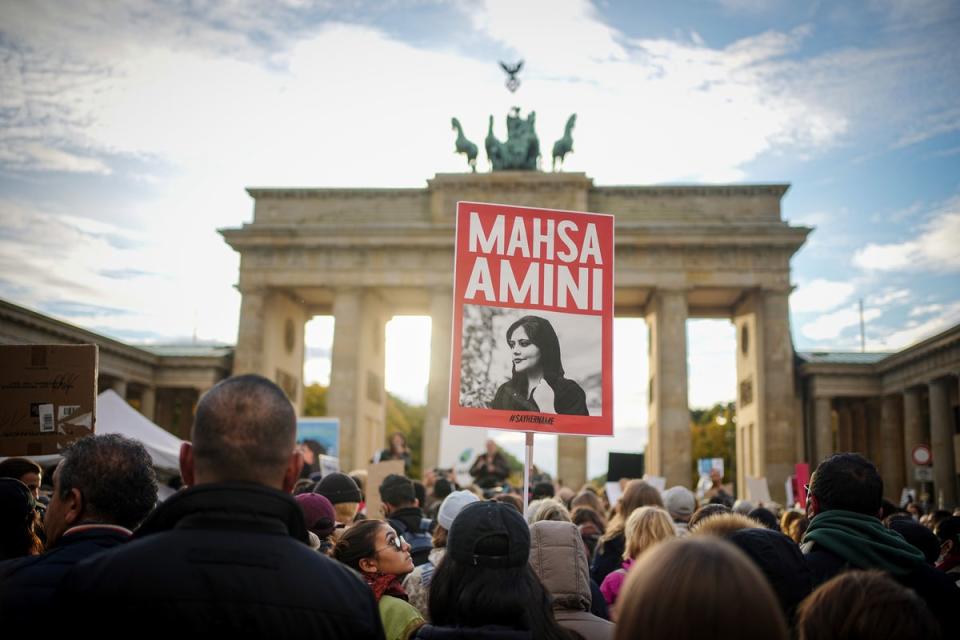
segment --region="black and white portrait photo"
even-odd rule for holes
[[[548,414],[601,416],[602,337],[600,316],[524,310],[464,304],[460,392],[460,406],[511,411],[527,411]]]

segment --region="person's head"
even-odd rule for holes
[[[431,621],[437,626],[477,627],[493,625],[532,631],[535,638],[564,638],[552,615],[550,596],[539,581],[528,563],[531,541],[530,531],[522,516],[513,507],[494,501],[472,503],[462,509],[449,530],[446,555],[434,571],[430,587],[429,608]]]
[[[413,482],[405,476],[398,474],[389,474],[384,480],[379,489],[380,497],[383,504],[384,511],[388,514],[398,509],[418,506],[415,488]]]
[[[553,498],[555,495],[555,490],[553,484],[549,482],[538,482],[533,486],[532,496],[535,500],[547,498]]]
[[[438,478],[434,483],[432,492],[434,497],[440,500],[442,500],[452,493],[453,487],[450,482],[450,481],[445,478]]]
[[[53,475],[53,494],[44,518],[44,526],[49,546],[54,546],[63,534],[72,527],[91,523],[117,525],[131,530],[136,528],[156,505],[158,488],[152,460],[142,443],[117,434],[90,435],[76,441],[61,452],[62,458]]]
[[[523,502],[519,495],[511,493],[501,493],[493,498],[494,501],[503,503],[515,509],[518,513],[522,513],[523,506]]]
[[[697,536],[713,536],[725,538],[734,532],[745,529],[762,528],[761,524],[756,520],[735,512],[721,512],[705,518],[700,519],[690,526],[690,532]]]
[[[197,407],[191,435],[192,441],[183,443],[180,458],[181,474],[187,486],[217,482],[249,482],[291,492],[303,466],[302,452],[296,447],[296,416],[293,406],[280,387],[262,376],[249,374],[229,378],[219,383],[202,396]]]
[[[796,608],[803,599],[808,596],[814,585],[813,573],[806,563],[798,545],[785,535],[777,531],[765,528],[738,529],[724,538],[742,550],[764,575],[777,596],[788,622],[793,620]]]
[[[541,521],[558,521],[571,522],[571,515],[569,511],[560,501],[553,498],[548,498],[541,501],[530,520],[530,524]]]
[[[336,543],[333,554],[338,561],[362,573],[370,575],[384,574],[400,576],[408,574],[415,568],[410,552],[410,545],[388,524],[380,520],[365,520],[346,530]]]
[[[561,378],[564,374],[558,337],[551,324],[545,319],[538,316],[529,315],[523,317],[511,324],[506,333],[507,344],[512,357],[514,378],[524,378],[532,374],[540,374],[549,381]]]
[[[676,531],[669,513],[660,507],[641,507],[633,512],[627,520],[625,527],[625,544],[624,559],[636,559],[645,551],[658,543],[676,537]]]
[[[616,537],[623,532],[626,521],[635,510],[643,506],[651,506],[664,507],[659,491],[652,485],[638,479],[627,482],[615,513],[604,536],[604,540]]]
[[[13,457],[0,462],[0,478],[10,478],[18,480],[28,487],[35,499],[39,498],[39,491],[42,480],[42,469],[39,464],[27,458],[19,457]]]
[[[749,512],[747,515],[752,519],[758,522],[768,529],[776,531],[780,531],[779,521],[774,513],[763,507],[757,507]]]
[[[688,526],[691,532],[703,521],[709,518],[719,515],[732,513],[732,509],[726,505],[718,504],[708,504],[697,509],[691,517],[688,523]]]
[[[451,493],[445,498],[437,512],[437,525],[434,529],[432,537],[432,548],[442,548],[446,546],[449,530],[457,516],[465,507],[480,500],[476,495],[468,491],[462,490]]]
[[[394,453],[400,454],[406,452],[407,448],[407,440],[403,433],[399,432],[393,432],[390,436],[389,440],[390,450]]]
[[[877,468],[867,458],[855,453],[838,453],[827,458],[819,464],[811,479],[807,503],[807,512],[810,519],[819,513],[832,510],[843,510],[879,517],[883,492],[883,483]]]
[[[304,457],[305,464],[315,464],[319,461],[319,456],[326,454],[326,449],[322,444],[315,440],[311,439],[305,439],[300,446],[300,449]]]
[[[953,516],[939,522],[934,532],[937,537],[940,544],[940,550],[939,557],[942,559],[960,557],[960,517]]]
[[[744,554],[728,542],[711,537],[691,538],[666,541],[643,554],[628,574],[617,601],[619,616],[614,636],[616,640],[631,640],[642,629],[642,637],[648,640],[708,640],[712,638],[736,637],[745,640],[787,640],[787,628],[776,598],[765,578]]]
[[[923,553],[926,562],[932,566],[938,560],[940,553],[940,543],[934,532],[916,522],[907,513],[890,515],[884,522],[885,527],[898,533],[911,545]]]
[[[326,497],[315,493],[305,493],[294,496],[304,514],[304,520],[308,529],[318,536],[321,540],[326,538],[332,534],[336,525],[336,518],[334,506]]]
[[[804,513],[798,510],[791,509],[784,512],[780,521],[780,530],[791,538],[795,543],[800,544],[803,536],[809,523],[808,519]]]
[[[496,443],[493,439],[488,439],[485,445],[486,453],[491,456],[495,455],[498,451],[498,447]]]
[[[314,492],[327,498],[333,504],[336,515],[336,521],[341,524],[349,525],[353,522],[358,510],[361,499],[361,490],[352,477],[340,472],[334,472],[323,477],[314,488]]]
[[[875,571],[848,571],[840,574],[819,587],[798,607],[797,624],[797,636],[799,640],[826,640],[836,638],[855,640],[938,640],[941,630],[922,600],[912,591],[881,572]]]
[[[664,491],[662,496],[665,507],[674,521],[687,523],[696,509],[696,499],[694,493],[685,487],[678,485],[670,488]]]
[[[36,532],[40,522],[35,500],[29,488],[20,480],[12,478],[0,478],[0,561],[9,559],[38,554],[43,551],[43,545]]]
[[[605,507],[602,498],[592,491],[586,490],[582,490],[571,500],[571,509],[575,510],[579,507],[584,506],[590,508],[599,515],[603,519],[605,527],[606,520],[604,516],[605,512]]]
[[[714,467],[710,469],[709,475],[710,479],[714,486],[718,486],[722,483],[723,473],[718,468]]]

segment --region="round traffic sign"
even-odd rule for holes
[[[912,451],[912,458],[915,465],[922,466],[930,465],[932,461],[932,457],[930,449],[926,444],[919,444],[914,447]]]

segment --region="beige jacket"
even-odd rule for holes
[[[608,640],[613,637],[614,624],[588,612],[592,604],[589,577],[589,564],[583,542],[576,526],[569,522],[553,521],[540,521],[531,525],[531,546],[530,563],[533,569],[554,599],[553,604],[555,618],[560,625],[578,633],[587,640]]]

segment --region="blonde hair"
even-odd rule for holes
[[[544,520],[571,522],[572,520],[569,510],[560,501],[553,499],[543,499],[534,511],[530,524]]]
[[[628,518],[624,529],[625,537],[625,549],[623,559],[636,559],[644,551],[659,542],[676,536],[676,529],[668,512],[658,507],[647,506],[636,509]]]
[[[359,502],[344,502],[335,504],[334,505],[336,521],[347,526],[351,525],[354,521],[359,508]]]
[[[728,542],[711,537],[703,536],[671,540],[658,545],[643,555],[630,571],[617,600],[617,606],[620,613],[614,633],[614,640],[630,640],[640,632],[645,640],[701,640],[735,635],[739,640],[788,640],[787,627],[777,599],[763,574],[744,553]]]
[[[626,521],[634,510],[643,506],[654,506],[663,507],[662,499],[658,490],[644,481],[635,479],[627,482],[626,486],[605,533],[601,538],[601,543],[611,540],[623,533]]]

